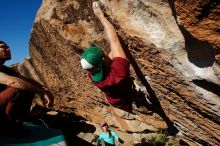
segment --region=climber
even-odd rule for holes
[[[118,140],[119,143],[124,144],[124,141],[120,138],[118,136],[113,130],[109,130],[107,123],[104,121],[103,120],[100,124],[101,127],[103,131],[100,135],[98,139],[98,141],[97,146],[101,146],[101,142],[104,141],[105,145],[106,146],[115,146],[115,139]]]
[[[98,46],[91,46],[85,50],[82,55],[81,64],[82,68],[88,71],[89,77],[97,87],[101,89],[105,93],[107,101],[113,106],[121,109],[125,111],[131,112],[132,110],[131,98],[132,86],[132,81],[130,77],[129,66],[129,62],[126,57],[125,53],[121,45],[118,37],[114,28],[110,22],[106,19],[102,11],[98,2],[93,2],[93,10],[95,15],[100,21],[104,27],[105,32],[110,43],[111,51],[107,56]]]
[[[53,106],[53,102],[54,100],[52,94],[47,90],[39,83],[31,79],[22,76],[18,73],[12,69],[4,65],[5,61],[9,60],[11,59],[11,55],[9,46],[4,42],[0,40],[0,126],[1,132],[3,128],[15,128],[21,126],[22,126],[22,122],[28,117],[30,113],[30,109],[35,93],[39,94],[43,101],[46,107],[50,107]]]

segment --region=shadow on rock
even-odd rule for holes
[[[83,145],[92,146],[92,144],[84,140],[79,137],[77,137],[78,134],[82,132],[85,133],[94,133],[96,129],[95,126],[88,124],[83,120],[85,120],[83,117],[77,116],[76,115],[72,113],[68,113],[57,111],[54,112],[58,114],[47,114],[48,110],[48,109],[38,106],[36,106],[34,110],[38,112],[38,114],[33,116],[30,120],[32,123],[38,125],[51,128],[59,129],[63,132],[65,137],[68,144],[69,145]]]
[[[215,61],[216,49],[212,47],[212,45],[207,41],[203,41],[199,40],[192,35],[184,26],[180,25],[178,25],[178,26],[183,35],[185,39],[185,45],[187,54],[189,61],[195,65],[200,68],[203,68],[208,67],[213,65]],[[177,22],[177,15],[174,2],[173,0],[168,0],[168,1],[174,17]],[[178,22],[176,23],[178,24]]]
[[[186,30],[183,26],[179,26],[180,29],[185,39],[185,44],[188,57],[189,61],[198,67],[203,68],[208,67],[213,65],[215,61],[216,50],[212,47],[210,43],[206,41],[201,41],[196,38],[192,36],[190,32]]]

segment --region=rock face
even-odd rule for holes
[[[188,30],[192,33],[193,36],[202,41],[208,41],[216,50],[217,48],[216,54],[216,58],[219,63],[220,59],[220,36],[219,38],[220,32],[219,33],[220,23],[220,14],[219,16],[220,10],[220,4],[218,0],[201,0],[193,1],[175,0],[176,12],[177,16],[181,19],[183,24],[186,28]]]
[[[184,25],[177,25],[175,18],[171,9],[172,3],[164,2],[157,0],[148,1],[140,0],[127,0],[123,1],[113,0],[101,0],[107,17],[115,27],[120,38],[124,48],[128,55],[131,63],[131,75],[135,78],[136,90],[139,93],[134,98],[138,101],[133,104],[134,109],[134,113],[130,114],[110,106],[106,102],[102,93],[88,80],[86,72],[81,69],[80,62],[80,58],[81,54],[85,48],[92,44],[99,45],[105,51],[109,51],[109,45],[106,39],[102,25],[95,17],[92,10],[92,0],[44,0],[35,20],[30,41],[30,59],[23,66],[23,70],[30,64],[33,68],[38,76],[37,78],[26,69],[25,74],[37,79],[43,83],[52,91],[56,98],[56,109],[76,113],[88,120],[97,124],[101,119],[105,119],[111,125],[121,131],[126,131],[130,133],[130,140],[135,139],[134,134],[151,132],[160,129],[164,129],[171,126],[173,121],[175,127],[186,137],[198,144],[207,145],[218,145],[220,142],[220,85],[219,76],[220,71],[219,66],[215,63],[216,52],[214,47],[219,47],[218,30],[212,30],[208,33],[202,36],[196,30],[200,25],[203,29],[202,24],[194,26],[188,22],[195,17],[184,17],[186,11],[178,10],[192,4],[190,2],[184,3],[178,0],[175,3]],[[146,105],[147,101],[152,103],[151,108]],[[207,34],[215,35],[217,39],[212,39],[211,35],[207,36]],[[212,25],[210,20],[211,28],[218,23]],[[199,0],[205,3],[205,0]],[[206,12],[200,11],[201,14]],[[210,19],[218,17],[210,17]],[[218,13],[214,11],[213,14]],[[125,138],[128,139],[129,135]]]

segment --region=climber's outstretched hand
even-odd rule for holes
[[[100,18],[104,16],[104,15],[101,9],[100,3],[98,1],[94,1],[96,2],[93,2],[93,9],[94,13],[96,16],[96,17]]]

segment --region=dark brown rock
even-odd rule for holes
[[[194,36],[198,39],[204,41],[208,41],[216,50],[216,58],[219,64],[220,58],[219,59],[220,53],[220,36],[219,38],[220,32],[219,33],[220,23],[220,2],[217,0],[201,0],[193,1],[175,0],[176,13],[178,17],[182,22],[182,23],[187,30],[191,32],[193,36]]]

